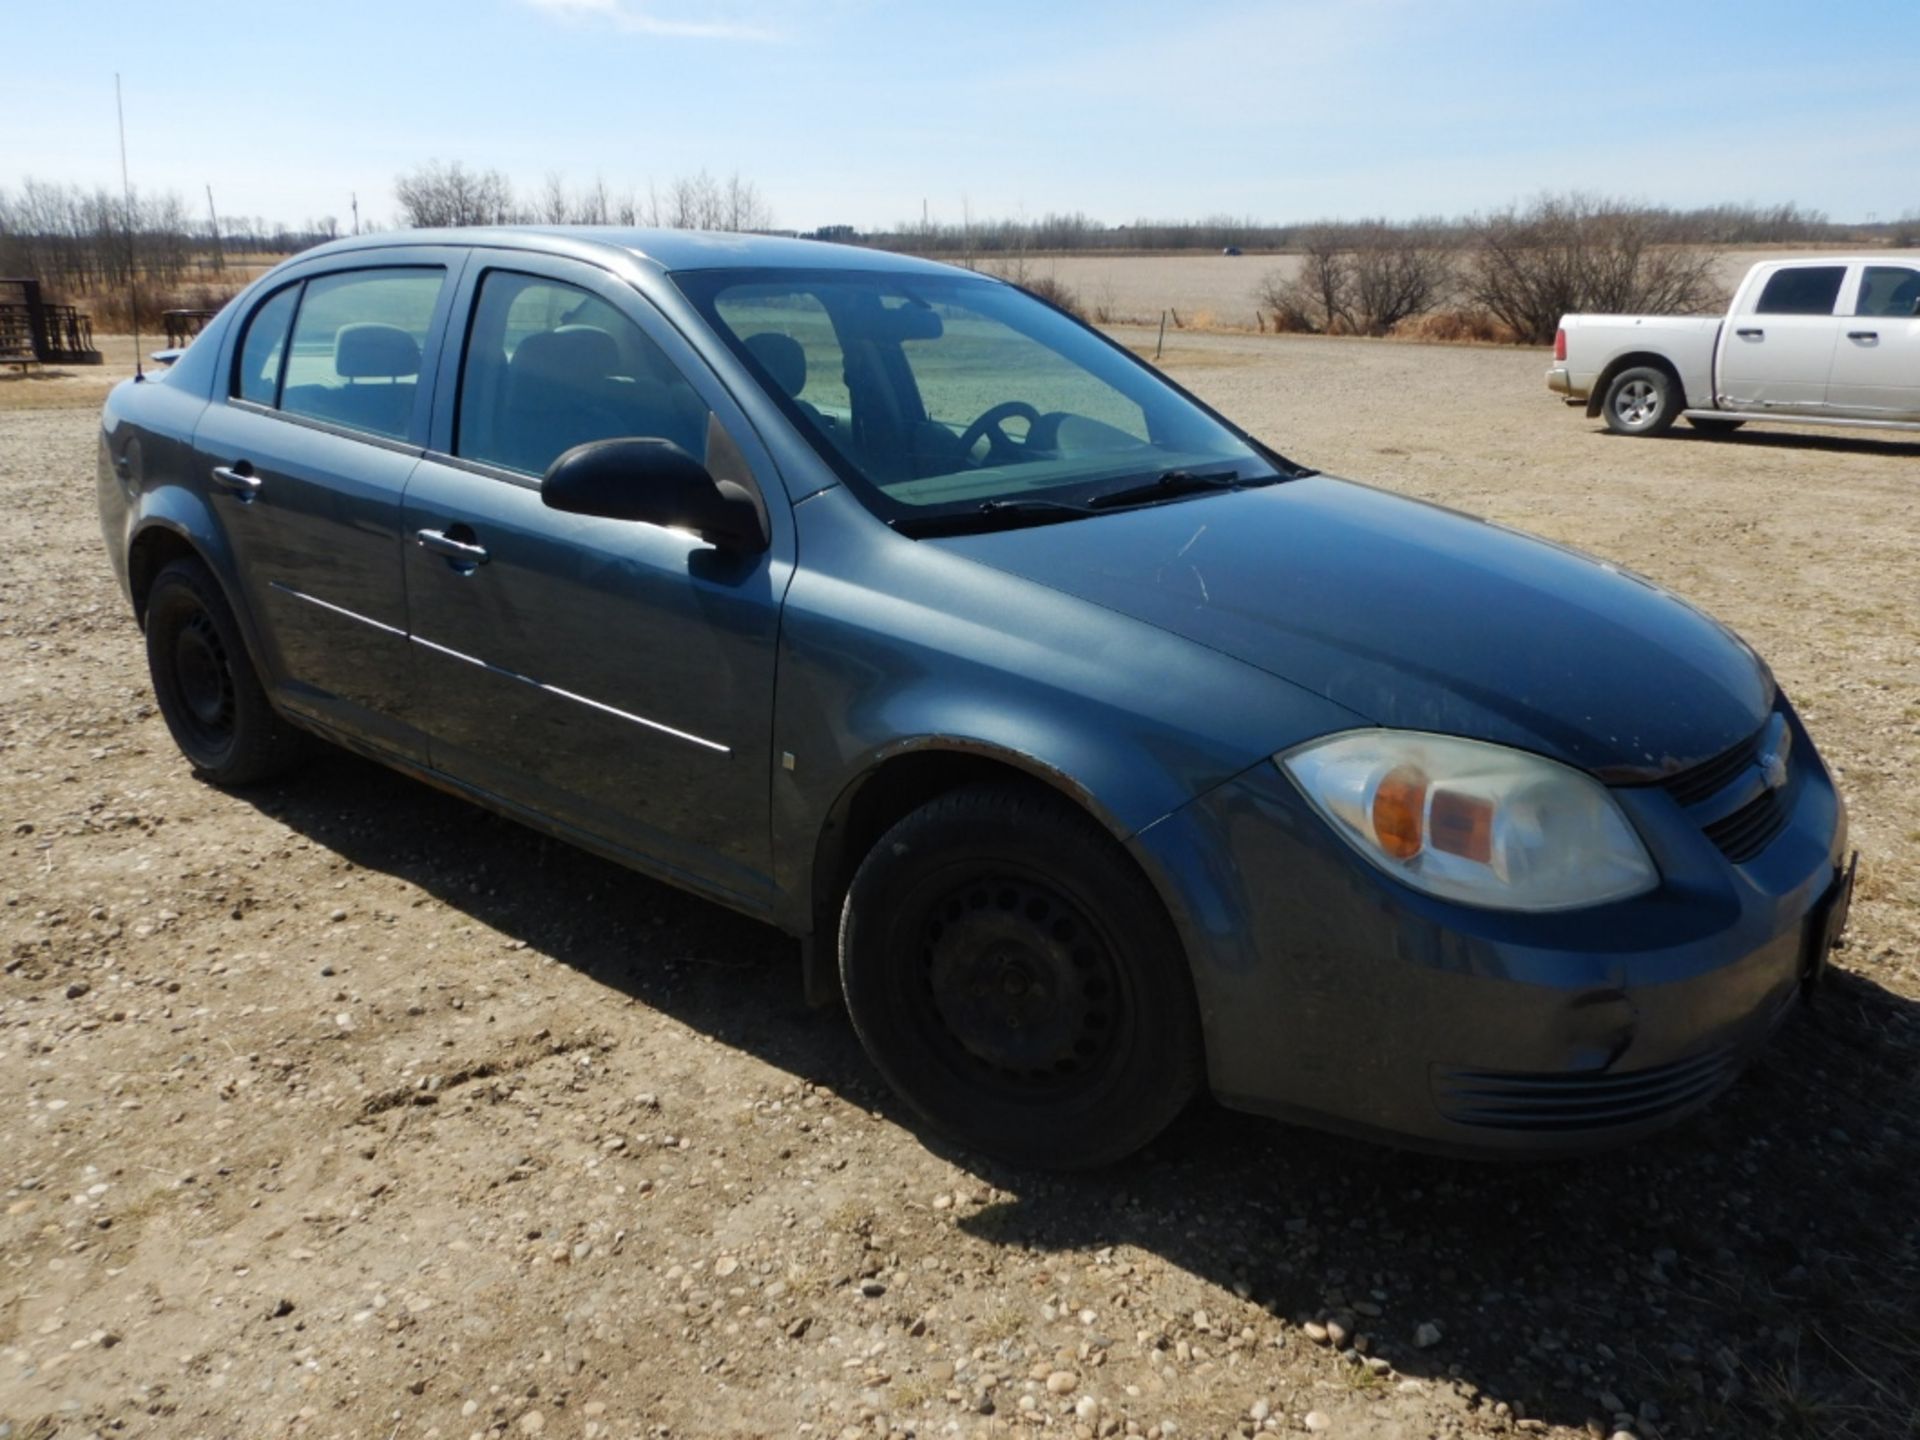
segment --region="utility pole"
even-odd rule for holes
[[[209,214],[210,233],[213,250],[214,265],[215,271],[223,271],[224,267],[223,247],[218,225],[216,212],[210,184],[207,184],[206,191]]]
[[[357,191],[350,195],[350,201],[353,219],[353,233],[356,237],[360,232],[357,199]]]

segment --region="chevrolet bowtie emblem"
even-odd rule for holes
[[[1783,716],[1776,714],[1769,723],[1761,741],[1756,759],[1764,781],[1770,791],[1784,787],[1788,777],[1788,759],[1792,738]]]

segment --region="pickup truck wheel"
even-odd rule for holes
[[[1124,852],[1096,823],[1065,801],[1041,792],[996,784],[954,791],[909,814],[882,837],[860,866],[843,904],[839,941],[840,976],[854,1028],[883,1077],[931,1126],[969,1149],[1023,1166],[1078,1170],[1113,1162],[1146,1145],[1178,1114],[1201,1084],[1202,1038],[1184,953],[1157,899]]]
[[[150,674],[159,708],[178,747],[201,776],[222,786],[238,786],[272,777],[295,763],[305,751],[305,736],[275,713],[252,667],[235,617],[212,574],[199,561],[184,559],[168,564],[153,581],[146,606],[145,637]]]
[[[1683,405],[1678,383],[1666,371],[1650,366],[1625,369],[1611,381],[1602,407],[1607,426],[1616,433],[1634,436],[1660,435],[1672,426]]]
[[[1745,422],[1740,420],[1688,416],[1689,427],[1708,435],[1718,435],[1729,434],[1740,429]]]

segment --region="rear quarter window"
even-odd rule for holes
[[[277,404],[280,377],[286,350],[286,342],[301,287],[295,284],[278,291],[257,308],[248,319],[245,335],[237,361],[232,393],[245,400],[270,407]]]

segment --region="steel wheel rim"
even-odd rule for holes
[[[917,948],[908,995],[920,1035],[946,1068],[999,1098],[1028,1101],[1066,1098],[1096,1086],[1112,1072],[1125,1047],[1130,997],[1110,939],[1076,902],[1039,877],[995,869],[936,879],[915,923]]]
[[[229,655],[215,626],[204,610],[197,610],[178,628],[172,648],[171,671],[175,690],[180,702],[181,721],[197,745],[209,751],[220,751],[231,741],[235,722],[237,694]]]

